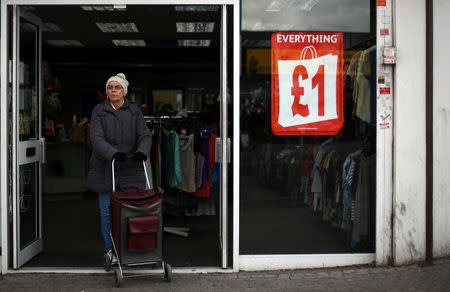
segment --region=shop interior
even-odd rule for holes
[[[138,6],[134,5],[106,6],[78,6],[74,5],[46,6],[24,6],[23,10],[40,18],[43,22],[42,43],[43,79],[44,83],[42,107],[43,133],[47,143],[42,185],[43,251],[27,263],[24,267],[102,267],[104,250],[97,196],[85,187],[91,149],[89,137],[89,121],[92,110],[96,104],[105,100],[105,82],[111,76],[120,72],[124,73],[130,83],[127,99],[140,106],[154,141],[161,141],[161,132],[176,132],[180,139],[180,146],[192,133],[195,143],[194,149],[203,155],[203,161],[209,161],[208,177],[197,182],[196,189],[187,192],[178,188],[176,183],[165,180],[164,160],[152,160],[152,186],[164,191],[164,224],[165,228],[163,245],[164,259],[174,267],[219,267],[221,262],[219,218],[219,182],[218,169],[212,152],[203,153],[200,149],[203,143],[210,143],[220,134],[220,30],[221,6]],[[230,39],[232,30],[229,25]]]

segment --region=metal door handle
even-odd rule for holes
[[[215,155],[216,153],[215,162],[222,163],[222,139],[219,137],[217,137],[216,140],[216,148]],[[232,139],[228,138],[227,139],[226,149],[227,163],[231,163],[231,140]]]
[[[45,138],[41,138],[39,139],[40,143],[40,162],[43,164],[47,163],[46,162],[46,143]]]

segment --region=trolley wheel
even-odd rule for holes
[[[172,271],[171,267],[168,263],[164,263],[164,280],[167,282],[171,282],[172,278]]]
[[[104,263],[104,267],[105,271],[109,272],[111,268],[111,262],[108,256],[109,255],[105,255],[103,259]]]
[[[116,286],[116,287],[120,287],[122,279],[123,279],[123,275],[121,273],[119,269],[116,269],[114,274],[114,278]]]

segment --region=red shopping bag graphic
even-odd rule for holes
[[[341,129],[343,125],[343,37],[342,33],[273,33],[272,38],[271,56],[272,60],[272,132],[276,135],[336,135]]]

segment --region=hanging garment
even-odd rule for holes
[[[174,163],[174,178],[173,182],[170,186],[174,187],[180,183],[182,178],[182,173],[180,163],[180,158],[179,135],[174,131],[171,132],[171,133],[173,141]]]
[[[161,162],[160,155],[160,146],[159,144],[161,140],[160,137],[160,131],[154,131],[152,134],[152,138],[153,142],[149,157],[150,165],[151,165],[152,173],[151,177],[153,178],[154,186],[160,188],[161,186],[161,177],[160,160]]]
[[[161,143],[162,141],[161,136],[161,132],[159,132],[158,135],[158,143],[156,153],[156,166],[157,164],[156,172],[157,170],[156,179],[157,187],[162,188],[162,171],[161,167],[162,161],[162,150]]]
[[[355,113],[360,119],[374,126],[376,122],[376,53],[375,46],[374,46],[364,51],[360,54],[358,68],[356,78],[355,77],[356,89],[354,99],[356,108]]]
[[[202,176],[202,187],[204,187],[206,182],[206,181],[210,179],[210,172],[209,168],[210,160],[208,143],[209,139],[209,134],[203,133],[203,136],[201,146],[201,152],[205,159],[205,162],[203,167]]]
[[[162,165],[164,170],[163,173],[163,179],[165,182],[164,188],[171,188],[177,186],[181,182],[182,176],[180,164],[179,143],[179,138],[177,132],[164,130],[163,135],[164,157]]]
[[[359,226],[358,231],[361,236],[367,236],[371,235],[371,222],[374,222],[375,213],[376,183],[376,155],[372,155],[367,158],[362,166],[361,187],[361,199],[360,203]]]
[[[195,174],[196,188],[201,188],[202,186],[202,177],[204,161],[205,161],[204,156],[199,152],[198,152],[195,154],[196,158],[196,167]]]
[[[215,205],[219,203],[220,191],[220,163],[215,163],[213,169],[211,176],[210,188],[210,192],[209,203]]]
[[[180,158],[180,162],[182,177],[180,184],[176,187],[179,189],[186,192],[196,192],[196,170],[195,172],[196,161],[194,151],[194,135],[190,134],[189,136],[180,136],[179,138],[180,148],[179,146]]]
[[[207,172],[207,178],[204,182],[204,187],[201,188],[196,190],[195,196],[204,198],[208,198],[210,195],[210,179],[212,171],[214,166],[215,154],[215,142],[216,138],[215,134],[211,133],[207,142],[208,159],[205,158],[204,170],[205,168]]]

